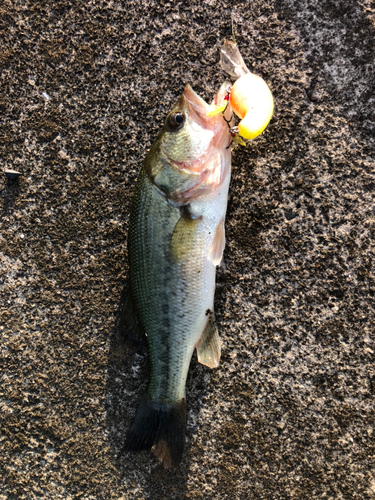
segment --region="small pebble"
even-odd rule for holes
[[[8,179],[13,180],[18,179],[19,176],[22,175],[20,172],[14,170],[10,170],[8,169],[4,171],[5,174]]]

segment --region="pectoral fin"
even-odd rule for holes
[[[170,243],[170,255],[174,261],[181,261],[187,258],[191,252],[195,244],[196,240],[196,236],[197,226],[199,222],[199,219],[194,219],[184,214],[178,221],[173,231]]]
[[[214,313],[210,312],[205,328],[199,341],[196,346],[198,358],[198,362],[207,366],[211,368],[216,368],[219,364],[221,351],[220,344],[220,339],[218,334],[218,330],[216,325]]]
[[[208,255],[208,259],[216,266],[220,264],[221,262],[225,246],[225,231],[224,220],[222,220],[217,227],[213,241]]]

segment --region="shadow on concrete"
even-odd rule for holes
[[[4,198],[3,199],[2,215],[7,215],[10,211],[18,197],[20,193],[21,188],[20,187],[19,179],[8,179],[6,184],[0,192],[0,196]]]

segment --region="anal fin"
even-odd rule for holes
[[[225,246],[225,231],[224,220],[221,220],[216,229],[215,235],[208,255],[208,259],[216,266],[220,264],[221,262]]]
[[[201,337],[197,345],[196,346],[198,358],[198,362],[207,366],[211,368],[216,368],[219,364],[221,352],[220,339],[218,334],[218,330],[216,325],[214,313],[210,312],[207,322]]]

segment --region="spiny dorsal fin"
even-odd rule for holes
[[[225,231],[224,220],[225,219],[221,220],[216,229],[215,235],[208,255],[208,259],[216,266],[220,264],[221,262],[225,246]]]
[[[191,252],[195,244],[196,238],[196,231],[199,219],[193,219],[186,215],[182,215],[178,221],[173,231],[170,243],[170,254],[173,260],[178,262],[186,259]]]
[[[219,364],[221,351],[220,344],[220,340],[215,320],[215,316],[213,312],[208,311],[208,319],[200,340],[196,346],[198,358],[198,362],[207,366],[211,368],[216,368]]]
[[[147,344],[146,340],[146,336],[140,324],[138,323],[131,294],[128,292],[126,296],[122,307],[120,324],[125,334],[139,339],[143,344]]]

